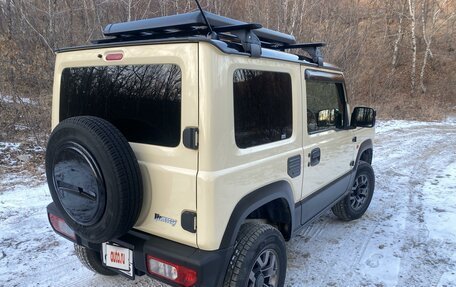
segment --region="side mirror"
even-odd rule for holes
[[[340,128],[341,124],[341,113],[336,109],[325,109],[327,110],[322,110],[318,112],[317,117],[317,125],[319,128],[332,127]]]
[[[355,107],[352,114],[351,119],[351,127],[355,128],[356,127],[366,127],[371,128],[375,126],[376,118],[376,112],[374,109],[367,107]]]

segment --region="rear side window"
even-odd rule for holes
[[[308,133],[313,133],[341,127],[344,125],[344,121],[345,107],[343,87],[342,84],[338,83],[322,81],[306,80],[307,100],[307,125]]]
[[[67,68],[63,70],[61,81],[60,100],[60,120],[71,117],[85,115],[97,116],[107,120],[117,127],[130,142],[149,144],[171,147],[175,147],[180,144],[181,106],[181,81],[182,77],[180,68],[176,65],[170,64],[158,64],[156,65],[132,65]]]
[[[290,137],[292,133],[292,93],[291,78],[289,74],[285,73],[253,70],[239,69],[234,72],[233,84],[234,102],[235,138],[238,147],[242,148],[246,148],[282,140]]]

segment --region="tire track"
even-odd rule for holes
[[[441,170],[434,168],[440,166],[445,167],[456,160],[455,154],[446,152],[453,150],[456,145],[456,133],[454,127],[443,125],[432,125],[428,127],[413,128],[407,137],[401,136],[401,144],[408,148],[407,156],[412,160],[399,161],[395,167],[399,172],[407,177],[406,197],[402,200],[406,200],[407,216],[401,248],[401,260],[398,277],[398,286],[436,286],[443,273],[447,271],[447,264],[434,264],[433,262],[447,263],[446,252],[439,252],[441,244],[429,239],[429,231],[425,221],[425,209],[423,201],[423,184],[438,174]]]
[[[456,161],[456,156],[448,155],[448,151],[455,150],[456,142],[456,124],[428,123],[410,123],[400,124],[394,123],[389,127],[380,129],[374,148],[374,166],[377,184],[372,204],[365,216],[360,220],[339,225],[331,215],[322,217],[323,222],[317,221],[302,233],[305,237],[294,240],[289,244],[290,253],[295,254],[308,249],[309,255],[304,259],[294,256],[291,260],[288,272],[288,286],[436,286],[444,273],[448,271],[448,259],[447,244],[429,239],[429,232],[424,218],[427,210],[423,202],[423,186],[426,181],[439,173],[440,167]],[[312,236],[314,230],[319,230],[318,224],[323,228],[323,223],[325,231],[317,236],[318,240],[298,241]],[[330,237],[341,237],[338,244],[330,245]],[[455,240],[449,245],[454,246]]]
[[[449,237],[445,240],[428,234],[432,229],[427,221],[430,213],[437,219],[451,206],[430,206],[426,199],[426,186],[435,185],[439,189],[439,181],[448,175],[442,173],[446,166],[456,161],[456,123],[428,123],[392,121],[380,124],[374,148],[374,166],[377,184],[373,200],[369,209],[362,219],[350,222],[341,222],[328,212],[311,224],[286,245],[289,253],[286,286],[450,286],[454,285],[456,262],[456,238]],[[93,274],[82,266],[72,252],[72,244],[49,231],[44,207],[51,199],[40,189],[24,189],[13,195],[10,190],[0,194],[0,214],[9,217],[2,224],[0,251],[0,281],[7,286],[127,286],[168,286],[147,277],[139,277],[133,281],[120,277],[111,278]],[[25,257],[23,252],[35,252],[36,256]],[[14,245],[18,242],[18,248],[7,247],[10,242]],[[456,182],[453,190],[447,190],[445,195],[456,191]],[[54,240],[58,242],[57,246],[47,244]]]

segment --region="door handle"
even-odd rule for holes
[[[314,148],[310,153],[309,155],[310,159],[309,166],[315,166],[319,164],[321,156],[321,152],[320,148]]]

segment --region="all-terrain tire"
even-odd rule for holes
[[[246,223],[241,228],[238,235],[233,253],[224,280],[224,287],[241,287],[250,286],[252,283],[249,278],[251,272],[257,276],[255,280],[263,280],[265,284],[261,284],[257,286],[269,286],[280,287],[284,285],[285,278],[286,274],[287,260],[286,248],[283,236],[277,229],[268,224],[256,223]],[[275,276],[267,278],[262,274],[259,262],[264,262],[266,269],[272,262],[272,270],[275,271]],[[277,263],[275,266],[273,260]]]
[[[354,220],[360,218],[366,211],[369,206],[372,199],[375,187],[375,177],[374,172],[370,164],[364,161],[360,161],[350,193],[343,198],[332,207],[332,212],[340,219],[346,221]]]
[[[138,163],[133,151],[128,142],[118,129],[104,119],[90,116],[80,116],[66,119],[59,123],[52,133],[47,146],[46,157],[46,172],[49,189],[56,207],[60,210],[67,224],[81,237],[93,243],[102,243],[122,235],[132,228],[139,216],[141,210],[143,193],[142,180]]]
[[[101,257],[100,253],[80,245],[74,244],[75,253],[78,258],[83,265],[90,270],[96,273],[107,276],[114,276],[119,274],[103,266]]]

